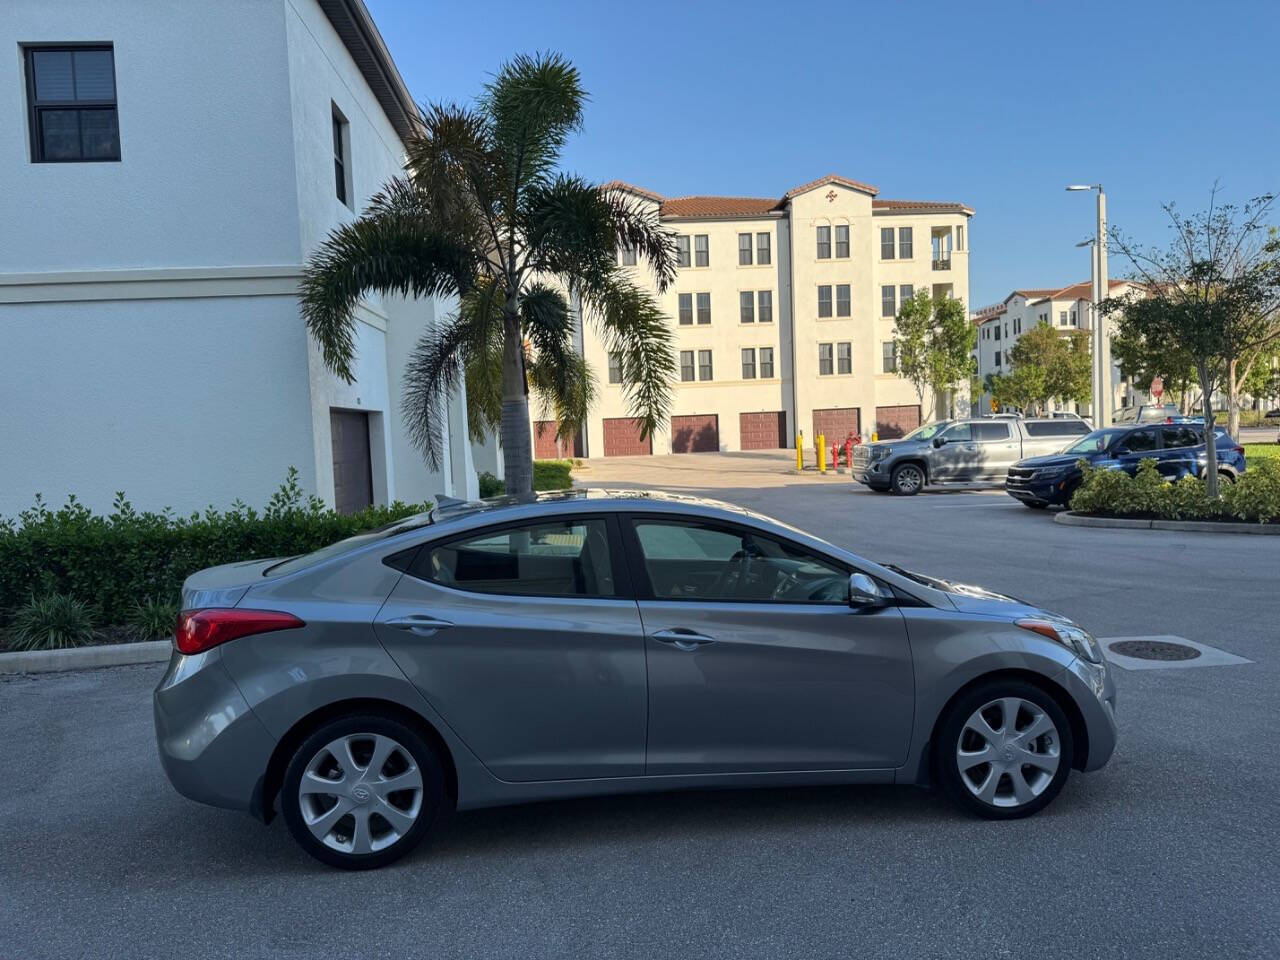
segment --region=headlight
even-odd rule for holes
[[[1022,619],[1015,622],[1017,626],[1057,641],[1090,662],[1100,664],[1104,662],[1103,651],[1093,636],[1076,625],[1062,621],[1042,619]]]
[[[879,447],[871,450],[870,457],[871,461],[876,461],[884,459],[888,457],[891,451],[891,447]]]

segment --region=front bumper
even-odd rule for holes
[[[1005,490],[1011,496],[1025,503],[1052,505],[1065,505],[1067,501],[1067,492],[1077,476],[1071,473],[1055,476],[1048,479],[1036,476],[1034,471],[1014,469],[1009,470],[1005,483]]]
[[[874,461],[855,456],[851,469],[851,474],[854,480],[876,490],[887,490],[890,486],[890,475],[884,468],[887,461],[883,459]]]
[[[188,798],[214,806],[247,811],[255,808],[268,762],[277,743],[250,708],[221,661],[220,651],[216,649],[190,657],[174,651],[170,663],[152,698],[157,742],[162,766],[175,789]]]
[[[1061,679],[1082,714],[1088,739],[1088,749],[1081,769],[1087,772],[1099,769],[1109,761],[1116,747],[1118,736],[1116,717],[1116,690],[1111,668],[1105,664],[1094,664],[1076,657]]]

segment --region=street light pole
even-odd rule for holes
[[[1112,421],[1113,383],[1110,347],[1109,324],[1098,305],[1109,295],[1106,237],[1106,200],[1101,184],[1093,185],[1070,185],[1065,188],[1069,191],[1097,190],[1097,228],[1091,265],[1091,319],[1092,323],[1093,417],[1095,429],[1110,426]]]

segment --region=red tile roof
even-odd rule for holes
[[[791,189],[783,196],[782,200],[786,201],[809,191],[831,183],[835,183],[875,196],[878,192],[878,187],[863,183],[832,173]]]
[[[776,198],[767,198],[706,196],[688,196],[664,200],[661,207],[661,217],[701,217],[706,218],[763,216],[779,209],[781,205]]]
[[[964,213],[972,215],[973,209],[961,203],[926,201],[873,199],[872,204],[873,210],[891,210]]]
[[[661,203],[665,198],[658,194],[620,180],[613,180],[602,185],[600,189],[604,191],[620,190],[636,194],[653,201]]]

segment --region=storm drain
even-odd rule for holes
[[[1165,661],[1180,661],[1194,659],[1201,656],[1201,651],[1185,644],[1156,640],[1126,640],[1113,643],[1109,647],[1115,654],[1144,660]]]

